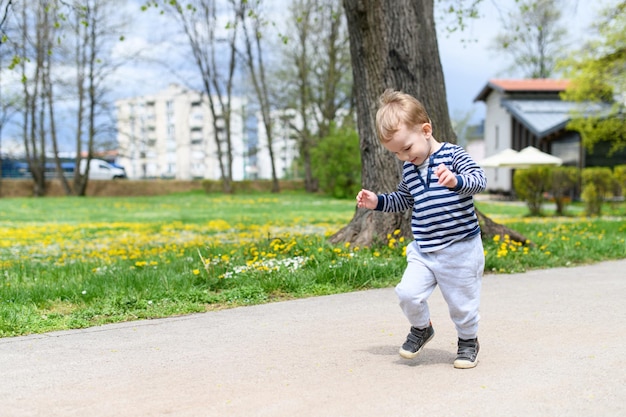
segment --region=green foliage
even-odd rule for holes
[[[583,113],[574,116],[568,127],[581,133],[584,145],[590,150],[599,142],[609,140],[612,144],[611,152],[626,148],[626,126],[622,95],[626,92],[626,48],[626,3],[619,2],[605,8],[597,19],[594,27],[598,33],[598,37],[593,37],[584,45],[567,59],[560,62],[559,66],[566,69],[566,77],[572,81],[562,96],[563,99],[580,102],[595,102],[614,103],[608,114],[600,114],[586,120]]]
[[[582,199],[585,203],[585,208],[587,215],[592,216],[597,216],[601,214],[601,204],[602,200],[600,197],[596,187],[592,182],[584,187],[581,195]]]
[[[585,111],[578,111],[574,113],[572,120],[568,123],[567,128],[579,132],[581,136],[583,144],[588,151],[592,152],[595,146],[603,142],[608,142],[611,146],[609,152],[609,156],[620,150],[626,149],[626,115],[620,103],[614,103],[608,112],[595,116],[583,113]]]
[[[532,216],[536,216],[541,214],[541,207],[543,200],[543,193],[547,191],[552,181],[549,168],[543,167],[532,167],[532,168],[516,170],[514,174],[514,188],[518,198],[526,202]]]
[[[554,167],[550,169],[550,180],[548,186],[548,191],[552,196],[556,205],[556,215],[564,215],[566,206],[578,184],[579,178],[579,170],[575,167]]]
[[[465,30],[471,21],[480,17],[479,6],[482,0],[472,0],[468,3],[460,2],[453,0],[436,0],[446,12],[442,14],[441,20],[447,33],[452,33]],[[441,7],[438,4],[437,7]]]
[[[594,167],[582,169],[582,192],[581,196],[585,204],[587,214],[591,216],[597,216],[601,215],[602,204],[606,198],[610,196],[613,188],[613,175],[611,169],[606,167]]]
[[[332,125],[329,136],[322,139],[316,148],[312,150],[312,162],[314,175],[319,181],[320,189],[325,193],[337,198],[344,198],[351,197],[357,194],[361,187],[361,159],[358,134],[353,128],[347,127],[338,128]]]
[[[626,165],[618,165],[613,168],[614,177],[617,188],[615,195],[626,196]]]
[[[522,272],[529,269],[554,267],[608,259],[622,259],[626,254],[626,245],[624,238],[626,231],[626,222],[620,221],[595,219],[591,221],[574,219],[553,221],[537,219],[523,221],[512,219],[506,222],[507,226],[524,234],[535,245],[531,247],[513,241],[506,237],[502,240],[498,234],[492,239],[484,239],[483,243],[486,254],[485,272]]]

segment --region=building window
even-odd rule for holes
[[[499,142],[499,127],[497,124],[495,127],[495,148],[497,151],[500,147]]]

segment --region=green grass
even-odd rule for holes
[[[231,195],[187,193],[156,197],[0,199],[0,337],[92,326],[107,323],[148,318],[164,317],[280,300],[392,286],[400,279],[405,266],[404,249],[407,243],[398,239],[383,247],[363,248],[328,244],[327,237],[349,222],[355,210],[354,200],[339,200],[300,193]],[[549,207],[542,218],[530,218],[524,204],[478,202],[479,210],[526,235],[533,245],[523,246],[505,239],[484,239],[487,273],[512,273],[530,269],[572,265],[626,257],[626,208],[623,203],[607,205],[601,218],[584,218],[582,206],[571,206],[568,217],[552,218]]]

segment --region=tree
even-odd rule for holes
[[[39,0],[28,4],[24,3],[16,16],[18,23],[13,42],[16,49],[15,56],[21,57],[16,64],[22,80],[23,103],[21,107],[22,134],[26,158],[33,181],[33,192],[35,196],[44,196],[46,189],[46,150],[50,142],[49,137],[50,129],[54,127],[47,115],[47,110],[52,106],[51,83],[51,61],[50,57],[57,29],[53,13],[57,10],[58,2],[50,2]]]
[[[354,84],[359,88],[354,88],[362,164],[362,186],[374,192],[387,192],[396,188],[401,178],[400,164],[396,157],[387,151],[378,141],[375,130],[375,115],[378,96],[387,88],[395,88],[418,97],[424,104],[433,122],[434,136],[441,140],[456,141],[448,114],[445,86],[435,30],[433,0],[424,1],[396,0],[343,0],[348,24]],[[330,238],[331,242],[351,242],[357,245],[370,245],[375,242],[385,240],[387,235],[399,228],[404,236],[410,238],[410,213],[384,213],[358,208],[351,222]]]
[[[72,53],[76,69],[75,86],[72,96],[77,98],[76,113],[75,146],[76,150],[75,167],[72,190],[70,190],[62,174],[60,175],[68,194],[85,195],[88,183],[90,162],[94,154],[98,136],[108,131],[106,124],[99,124],[98,119],[104,117],[109,107],[106,99],[107,89],[107,81],[123,61],[115,62],[111,57],[110,50],[114,43],[123,40],[123,31],[125,27],[125,17],[118,13],[120,2],[116,0],[74,0],[72,11],[73,22],[71,26],[75,42],[74,49]],[[86,152],[86,169],[83,174],[80,169],[84,148]],[[62,173],[59,158],[55,158],[58,172]]]
[[[239,34],[238,28],[244,13],[247,1],[243,0],[228,0],[232,10],[232,20],[228,24],[228,30],[224,35],[226,39],[220,38],[218,18],[217,0],[195,0],[185,3],[174,0],[164,0],[160,1],[149,1],[143,6],[143,10],[153,7],[158,8],[160,3],[162,12],[173,18],[185,34],[190,47],[194,63],[201,77],[202,86],[212,117],[213,137],[216,145],[218,162],[220,169],[224,193],[232,193],[232,173],[233,151],[231,136],[232,97],[235,73],[237,62],[237,38]],[[227,49],[220,48],[220,43],[227,43]]]
[[[593,37],[580,49],[561,62],[560,66],[566,68],[566,75],[570,80],[570,84],[562,96],[564,100],[569,100],[588,103],[591,107],[595,103],[602,102],[611,104],[610,110],[603,113],[589,112],[584,108],[574,114],[567,128],[580,132],[583,143],[588,150],[593,151],[594,145],[605,141],[611,144],[610,153],[626,148],[626,113],[624,107],[626,100],[626,33],[626,2],[620,1],[605,8],[600,14],[593,26],[598,35]]]
[[[352,98],[351,87],[350,55],[347,28],[340,0],[295,0],[290,7],[290,30],[285,47],[284,69],[279,78],[283,83],[284,101],[296,110],[302,123],[302,127],[291,125],[297,133],[299,153],[303,163],[305,189],[310,192],[317,192],[317,179],[314,174],[315,168],[312,164],[311,155],[320,140],[330,134],[330,124],[341,124],[343,118],[352,118],[350,103]]]
[[[3,48],[0,52],[0,174],[2,171],[2,159],[4,150],[2,146],[2,137],[3,129],[10,121],[17,110],[17,99],[13,92],[6,92],[2,87],[2,64],[5,50]],[[0,187],[0,197],[2,193]]]
[[[347,16],[354,83],[358,88],[354,88],[362,164],[362,186],[375,192],[387,192],[396,188],[401,176],[401,163],[379,143],[375,131],[376,104],[379,95],[388,87],[402,90],[419,98],[424,104],[433,123],[434,135],[437,139],[454,142],[456,138],[449,119],[445,88],[434,23],[434,0],[344,0],[344,8]],[[330,237],[332,243],[345,242],[366,246],[376,242],[386,242],[386,236],[398,229],[405,238],[412,238],[410,227],[410,212],[400,213],[384,213],[357,208],[354,216],[349,224]],[[498,224],[477,212],[484,235],[507,234],[514,240],[526,241],[525,237]]]
[[[0,0],[0,46],[6,42],[8,38],[4,30],[6,21],[10,14],[12,6],[12,0]]]
[[[14,55],[12,67],[22,78],[21,104],[19,113],[25,152],[34,184],[34,195],[45,196],[47,177],[55,172],[66,194],[84,195],[86,191],[88,171],[82,176],[79,169],[74,170],[74,182],[72,187],[61,166],[60,147],[61,137],[76,134],[76,167],[80,166],[81,152],[86,147],[89,160],[97,143],[96,137],[105,133],[110,124],[108,103],[105,98],[107,91],[107,79],[121,63],[111,58],[110,51],[121,35],[123,17],[118,12],[119,0],[97,0],[52,1],[40,0],[36,2],[18,2],[19,8],[14,15],[8,28]],[[59,123],[58,120],[71,118],[75,113],[77,121],[75,127],[70,123]],[[76,69],[75,73],[66,68]],[[70,47],[75,40],[75,48]]]
[[[273,122],[271,112],[272,106],[264,54],[264,48],[262,43],[263,35],[263,29],[267,24],[262,12],[262,0],[258,0],[251,2],[247,0],[239,0],[244,44],[243,48],[244,64],[250,77],[261,115],[261,120],[264,126],[271,166],[272,178],[272,192],[276,193],[280,191],[275,161],[274,148]]]
[[[515,9],[506,13],[502,19],[502,27],[504,31],[494,39],[494,49],[499,53],[511,55],[511,64],[508,70],[512,72],[521,72],[523,76],[534,78],[548,78],[554,75],[558,59],[564,56],[565,45],[563,40],[568,31],[559,24],[562,16],[561,10],[568,6],[561,0],[519,0]]]

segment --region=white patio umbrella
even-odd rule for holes
[[[520,151],[502,164],[501,167],[520,168],[527,168],[533,166],[560,166],[563,162],[560,158],[541,151],[533,146],[528,146]]]
[[[510,148],[506,149],[477,162],[480,167],[487,168],[495,168],[503,166],[502,164],[512,162],[515,160],[513,158],[517,156],[518,152]]]

